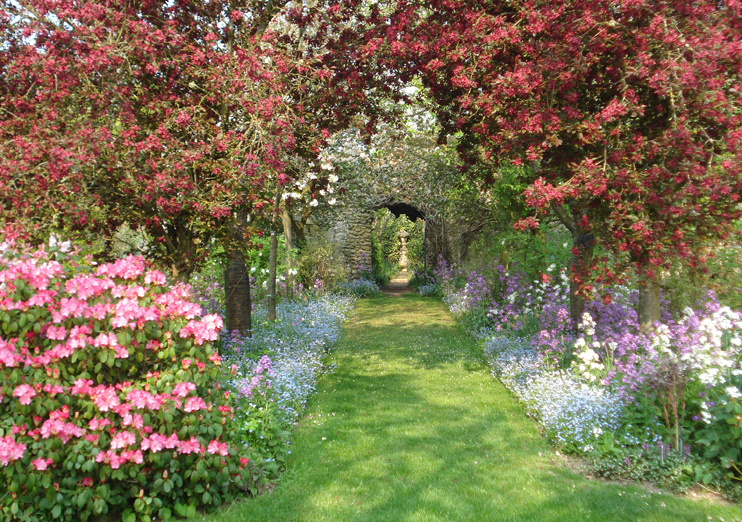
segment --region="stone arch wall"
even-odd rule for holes
[[[356,275],[364,257],[371,260],[372,244],[372,225],[377,211],[382,208],[389,208],[394,213],[413,213],[413,217],[422,217],[425,221],[425,256],[426,266],[430,269],[435,268],[439,255],[449,262],[460,262],[456,255],[457,249],[450,246],[451,226],[444,218],[435,215],[434,209],[424,205],[418,205],[409,198],[389,195],[361,205],[347,208],[336,216],[323,231],[324,238],[335,247],[351,277]]]

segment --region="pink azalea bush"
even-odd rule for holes
[[[201,308],[190,300],[188,286],[167,287],[164,274],[148,267],[142,258],[133,256],[100,266],[60,245],[30,250],[8,242],[0,245],[0,473],[7,495],[0,496],[0,514],[20,520],[83,520],[104,518],[131,520],[168,519],[175,515],[193,516],[197,507],[217,505],[230,500],[239,492],[254,488],[261,477],[236,429],[232,397],[218,386],[221,358],[212,345],[223,324],[217,315],[201,315]]]

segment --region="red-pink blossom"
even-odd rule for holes
[[[196,390],[196,385],[191,382],[183,382],[175,385],[173,389],[172,395],[176,397],[186,397],[189,392]]]
[[[53,462],[54,461],[50,458],[46,459],[40,458],[38,458],[34,460],[33,459],[32,464],[37,470],[42,471],[46,470],[48,466],[50,466]]]
[[[197,396],[193,397],[189,397],[183,409],[186,412],[191,412],[200,410],[208,408],[203,399]]]
[[[136,443],[136,437],[133,433],[126,431],[120,431],[115,434],[111,441],[110,445],[112,449],[122,449],[127,447]]]
[[[0,439],[0,464],[7,466],[12,461],[22,458],[25,452],[26,445],[21,443],[17,443],[12,436],[6,436],[1,438]]]
[[[218,454],[226,457],[229,453],[229,448],[228,444],[214,440],[212,440],[209,444],[207,448],[207,452],[213,454]]]
[[[18,397],[20,404],[25,405],[30,404],[33,398],[37,394],[35,390],[30,386],[26,384],[22,384],[15,388],[12,394],[14,397]]]

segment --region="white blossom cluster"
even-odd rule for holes
[[[423,296],[434,295],[438,290],[438,285],[435,283],[432,283],[423,285],[418,288],[418,293]]]
[[[536,418],[542,426],[547,439],[561,446],[586,452],[592,451],[594,442],[605,432],[615,431],[619,426],[624,406],[619,397],[603,387],[592,385],[577,378],[570,371],[547,371],[542,367],[538,355],[528,344],[528,340],[494,335],[484,342],[485,355],[493,368],[493,374],[528,408],[528,413]]]
[[[464,316],[469,310],[468,304],[469,300],[469,296],[466,291],[466,287],[458,292],[448,292],[444,295],[443,300],[448,307],[453,316],[458,319]]]

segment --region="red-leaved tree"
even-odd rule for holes
[[[606,0],[487,2],[437,0],[420,10],[411,2],[402,2],[390,25],[389,54],[415,68],[436,101],[445,132],[463,131],[465,152],[489,160],[523,162],[532,167],[533,179],[525,200],[541,213],[557,207],[573,227],[575,242],[574,288],[591,289],[577,265],[586,264],[591,232],[619,259],[626,258],[642,275],[640,319],[646,330],[658,318],[659,272],[671,258],[680,257],[694,264],[703,262],[701,245],[728,235],[731,221],[739,217],[738,200],[742,187],[741,158],[742,21],[739,1],[699,2],[637,0],[618,4]],[[609,281],[618,275],[604,269],[594,280]],[[531,218],[520,226],[537,226],[538,221]]]

